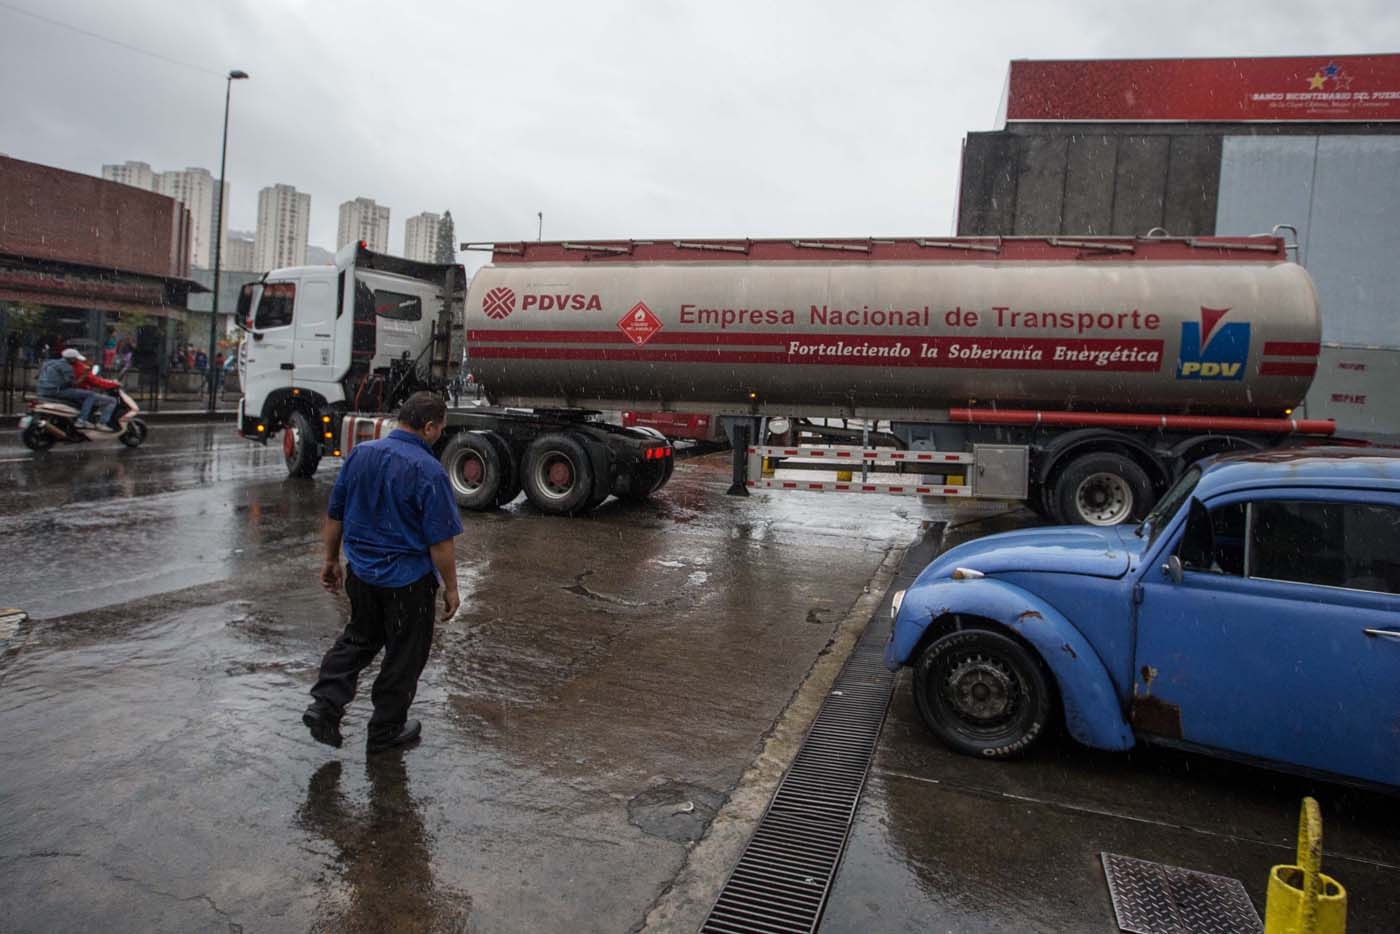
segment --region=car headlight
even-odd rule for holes
[[[896,619],[907,591],[902,589],[895,592],[892,598],[891,607],[891,618]]]

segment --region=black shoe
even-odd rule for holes
[[[403,747],[415,742],[420,738],[422,729],[420,721],[413,719],[406,721],[398,734],[388,739],[368,742],[366,749],[368,754],[374,754],[396,748]]]
[[[337,748],[341,747],[343,740],[339,725],[339,719],[322,705],[314,702],[303,714],[302,721],[308,728],[313,739],[323,744]]]

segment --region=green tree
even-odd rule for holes
[[[445,211],[438,229],[434,258],[436,262],[445,264],[456,263],[456,247],[454,223],[450,211]]]

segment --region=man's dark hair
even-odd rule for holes
[[[446,416],[446,405],[442,399],[427,391],[420,391],[413,394],[401,405],[398,416],[399,422],[406,427],[415,430],[422,430],[429,422],[444,423]]]

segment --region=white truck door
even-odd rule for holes
[[[293,324],[297,284],[293,281],[265,282],[254,313],[251,328],[251,343],[245,358],[247,413],[261,416],[264,402],[274,390],[292,386],[293,370]]]
[[[338,373],[335,363],[335,315],[336,307],[333,276],[315,276],[303,278],[295,299],[294,347],[292,358],[295,385],[315,389],[325,395],[325,385],[335,383]]]

